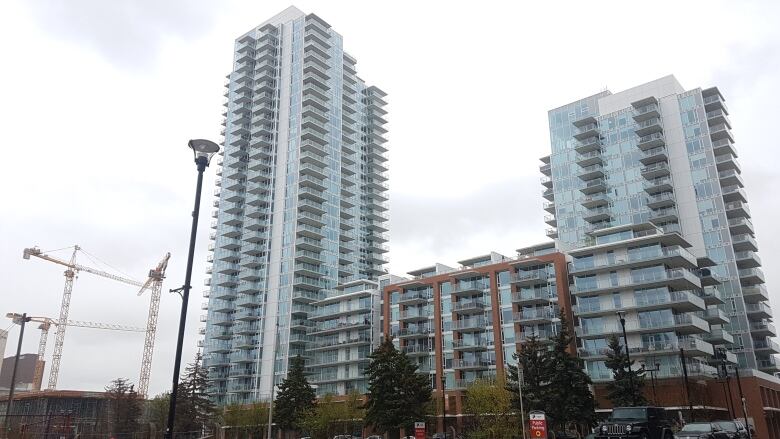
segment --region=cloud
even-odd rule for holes
[[[58,38],[90,47],[111,63],[120,68],[132,70],[142,70],[154,64],[160,54],[161,48],[166,38],[193,39],[206,34],[213,24],[221,3],[207,0],[167,0],[163,1],[149,0],[117,1],[91,0],[33,0],[28,3],[30,11],[42,29]]]

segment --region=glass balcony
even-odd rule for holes
[[[461,281],[452,289],[451,294],[457,296],[457,297],[470,296],[483,293],[483,292],[491,287],[488,282]]]
[[[688,314],[676,315],[670,320],[627,322],[626,327],[626,333],[648,333],[668,331],[674,331],[680,334],[708,333],[710,329],[708,323],[704,320],[694,315]],[[607,324],[599,326],[581,327],[574,328],[577,335],[583,338],[600,338],[606,335],[619,333],[622,329],[619,324]]]
[[[749,234],[741,234],[737,235],[732,235],[732,241],[733,247],[736,252],[748,251],[752,251],[754,252],[758,251],[757,242],[753,236]]]
[[[664,162],[668,162],[668,157],[667,150],[665,146],[659,146],[654,148],[643,151],[640,161],[643,165],[650,165],[655,163]]]
[[[716,167],[718,171],[721,171],[729,169],[735,169],[741,172],[741,167],[738,162],[735,155],[731,154],[724,154],[715,156]]]
[[[724,194],[726,187],[738,186],[739,188],[744,187],[744,182],[738,170],[734,169],[727,169],[719,172],[720,185],[724,188]]]
[[[639,138],[637,145],[642,151],[655,148],[661,146],[665,145],[665,140],[663,134],[660,132],[656,132]]]
[[[759,340],[753,339],[753,346],[757,353],[763,353],[761,354],[769,353],[771,354],[780,353],[780,345],[769,337],[765,337]]]
[[[739,185],[734,185],[730,186],[722,187],[722,195],[725,203],[738,201],[743,203],[747,203],[747,198],[745,190]]]
[[[596,135],[591,137],[583,139],[576,144],[575,149],[576,153],[588,153],[588,152],[600,150],[602,146],[602,143],[598,135]]]
[[[453,340],[453,350],[458,351],[469,351],[473,352],[480,351],[485,351],[494,346],[494,342],[486,337],[475,337],[468,339],[459,339]]]
[[[532,289],[525,289],[518,292],[512,292],[512,302],[517,303],[523,306],[542,304],[546,304],[553,300],[557,300],[557,292],[555,289],[547,288],[536,288]]]
[[[633,117],[635,121],[639,122],[653,118],[657,118],[660,117],[660,111],[657,103],[652,103],[635,109]]]
[[[482,300],[460,300],[452,304],[452,311],[457,314],[467,315],[470,314],[481,314],[485,311],[486,305]]]
[[[738,268],[753,268],[760,267],[762,264],[761,259],[757,253],[750,250],[745,251],[735,252],[735,257]]]
[[[592,180],[598,178],[604,177],[603,166],[600,164],[593,164],[595,165],[588,166],[580,169],[577,175],[581,180],[586,181]]]
[[[675,196],[673,192],[665,192],[667,193],[662,193],[648,197],[647,202],[647,206],[653,209],[668,208],[666,207],[674,206],[676,202]]]
[[[598,124],[594,121],[588,121],[590,122],[578,125],[575,123],[576,128],[574,137],[579,140],[586,139],[590,137],[598,136]]]
[[[588,208],[592,208],[609,205],[610,199],[605,193],[598,193],[591,195],[587,196],[581,199],[580,202],[584,207]]]
[[[664,161],[661,161],[642,167],[640,171],[642,176],[646,179],[651,180],[660,177],[668,176],[670,173],[670,169],[668,163]]]
[[[596,282],[590,282],[578,285],[578,278],[575,277],[575,284],[571,291],[575,294],[588,294],[615,291],[628,288],[647,288],[665,286],[679,290],[688,290],[701,288],[701,282],[699,278],[688,269],[679,268],[647,273],[636,274],[628,278],[620,278],[618,282],[612,283],[603,282],[600,284]]]
[[[423,321],[427,320],[433,316],[433,312],[425,309],[419,308],[408,308],[405,310],[401,311],[399,317],[399,321],[404,322],[408,322]]]
[[[656,223],[664,223],[677,220],[678,218],[677,209],[674,207],[670,207],[668,208],[664,208],[651,211],[649,217],[650,220]]]
[[[733,141],[728,138],[725,138],[712,141],[713,151],[716,156],[724,154],[730,154],[736,157],[736,151],[733,145]]]
[[[644,189],[648,194],[653,195],[664,192],[670,192],[673,188],[671,179],[667,177],[663,177],[652,180],[646,181],[642,184]]]
[[[521,286],[525,286],[539,284],[547,284],[553,276],[545,270],[532,270],[530,271],[518,271],[517,273],[513,273],[510,278],[510,282]]]
[[[428,290],[423,291],[407,291],[400,295],[399,299],[399,303],[408,305],[413,304],[421,304],[433,299],[433,294]]]
[[[555,214],[555,205],[554,201],[550,201],[548,202],[544,202],[543,205],[543,209],[548,212],[552,214]]]
[[[582,187],[580,188],[580,192],[586,195],[590,195],[601,192],[605,192],[607,188],[606,180],[602,178],[598,178],[589,181]]]
[[[399,338],[424,338],[433,337],[435,330],[433,327],[427,326],[419,326],[412,328],[403,328],[399,330],[398,335]]]
[[[593,151],[586,153],[576,155],[575,160],[578,165],[584,167],[590,166],[596,164],[602,164],[603,162],[601,155],[601,151],[599,150],[597,151]]]
[[[611,219],[611,210],[607,207],[596,207],[598,208],[589,209],[584,213],[583,218],[586,222],[593,223],[606,220]]]
[[[491,366],[495,366],[495,360],[487,358],[475,358],[471,359],[453,359],[453,369],[460,370],[480,370],[487,369]]]
[[[759,284],[751,286],[742,286],[742,294],[744,299],[746,303],[757,303],[767,301],[769,301],[769,297],[767,289],[764,284]]]
[[[558,308],[544,307],[538,308],[524,309],[520,312],[517,312],[513,314],[514,321],[526,325],[537,324],[550,322],[560,317],[560,312]]]
[[[727,324],[731,321],[730,320],[726,313],[721,310],[717,308],[710,308],[702,313],[701,317],[705,320],[712,325]]]
[[[492,322],[488,319],[481,317],[473,317],[469,318],[456,320],[452,322],[452,330],[456,331],[465,332],[475,332],[484,331],[488,326],[492,326]]]
[[[659,117],[652,118],[642,121],[638,122],[635,131],[638,136],[643,137],[654,133],[663,132],[663,126]]]
[[[749,319],[754,320],[771,319],[773,315],[771,308],[764,302],[757,303],[750,303],[746,304],[746,312]]]
[[[557,225],[557,220],[555,216],[553,215],[545,215],[544,218],[544,222],[549,225],[553,227],[556,227]]]
[[[776,372],[780,371],[780,366],[777,361],[774,357],[770,356],[771,357],[763,358],[764,359],[759,358],[757,363],[759,370],[772,374]]]
[[[725,208],[727,217],[731,219],[736,218],[750,218],[751,214],[747,204],[740,201],[732,201],[734,202],[725,203]],[[751,227],[752,229],[752,222]]]
[[[755,336],[767,336],[774,337],[776,334],[776,330],[774,326],[770,323],[765,321],[759,322],[750,322],[750,329],[751,333]]]
[[[552,188],[547,188],[549,189],[544,189],[542,192],[543,198],[547,199],[549,201],[553,201],[554,199],[554,192]]]
[[[704,334],[703,337],[704,339],[712,344],[717,345],[726,344],[730,344],[734,342],[733,336],[728,332],[722,329],[711,329],[710,334]]]

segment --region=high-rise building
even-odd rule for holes
[[[772,373],[780,370],[773,355],[779,351],[771,338],[775,334],[755,236],[725,100],[718,88],[685,90],[672,75],[615,94],[605,91],[549,111],[551,155],[542,159],[544,209],[548,212],[548,236],[555,238],[559,249],[571,255],[579,335],[585,336],[583,350],[594,381],[605,375],[600,349],[605,346],[605,334],[619,330],[618,310],[624,310],[630,348],[637,350],[636,359],[660,364],[662,375],[679,375],[676,348],[690,348],[693,356],[702,358],[693,367],[707,373],[706,360],[718,346],[727,348],[741,367]]]
[[[545,344],[551,344],[554,335],[560,333],[560,311],[567,313],[570,330],[572,321],[566,256],[556,251],[551,243],[518,250],[518,256],[511,258],[494,252],[460,261],[459,269],[437,264],[409,272],[413,279],[393,283],[383,288],[385,320],[383,330],[387,336],[392,336],[394,344],[417,364],[419,371],[428,375],[436,395],[445,394],[447,421],[439,415],[437,431],[448,431],[451,426],[462,432],[464,392],[470,383],[478,379],[494,379],[504,376],[507,364],[514,364],[513,355],[522,343],[533,335]]]
[[[387,193],[384,92],[356,77],[355,59],[343,51],[342,38],[323,19],[291,7],[239,37],[235,42],[233,68],[226,81],[224,120],[224,148],[220,158],[211,238],[205,309],[204,349],[212,396],[218,404],[251,402],[270,398],[273,386],[286,375],[289,358],[300,354],[311,361],[309,323],[318,303],[345,290],[336,287],[361,279],[375,280],[384,270],[387,235]]]

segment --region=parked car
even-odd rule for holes
[[[709,422],[693,422],[685,425],[675,436],[676,439],[729,439],[729,434],[715,423]]]
[[[671,423],[666,416],[665,409],[658,407],[616,407],[613,411],[609,419],[596,429],[596,439],[673,439],[673,434],[671,428]]]
[[[747,431],[744,426],[742,422],[738,421],[725,420],[712,421],[722,429],[728,434],[729,439],[747,439],[748,435]]]

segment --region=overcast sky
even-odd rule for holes
[[[494,250],[510,256],[516,248],[545,241],[538,158],[549,153],[547,110],[608,88],[614,92],[672,73],[687,88],[719,86],[728,103],[770,289],[777,282],[774,270],[780,263],[780,232],[772,227],[780,218],[774,194],[780,180],[777,126],[780,119],[780,2],[605,2],[301,1],[295,6],[319,15],[344,36],[345,49],[358,60],[358,76],[388,92],[391,217],[390,270],[399,274],[435,262],[449,263]],[[64,279],[61,267],[39,260],[23,261],[22,248],[37,245],[46,251],[76,244],[141,280],[167,250],[173,253],[163,296],[150,392],[155,394],[169,388],[180,300],[166,290],[182,285],[196,172],[186,140],[198,137],[219,140],[224,75],[231,69],[233,39],[291,4],[283,1],[143,0],[5,0],[0,18],[0,124],[3,148],[0,182],[5,190],[0,225],[0,311],[57,317]],[[99,390],[118,375],[137,382],[143,335],[70,328],[66,336],[59,388]],[[75,283],[70,319],[144,326],[149,297],[137,298],[135,288],[83,274]],[[185,361],[195,356],[215,169],[207,171],[184,353]],[[39,332],[33,328],[27,334],[23,351],[36,352]],[[5,354],[12,355],[19,329],[13,328]]]

